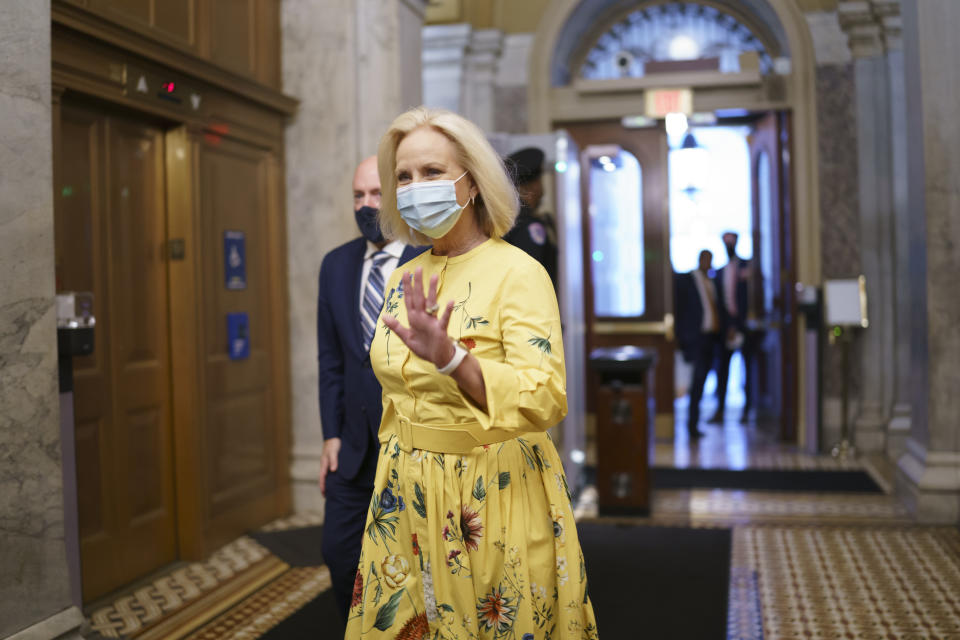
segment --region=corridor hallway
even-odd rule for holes
[[[918,525],[889,492],[891,470],[875,459],[836,460],[826,455],[813,456],[771,441],[752,426],[729,423],[704,428],[707,435],[691,448],[684,437],[655,445],[652,462],[659,467],[770,470],[866,471],[885,492],[857,493],[734,490],[728,489],[655,489],[649,518],[598,517],[590,504],[579,504],[578,527],[610,532],[609,540],[639,540],[637,546],[609,549],[607,554],[624,559],[616,570],[593,563],[586,544],[587,569],[602,638],[701,638],[692,622],[720,603],[681,598],[680,592],[699,593],[697,584],[685,584],[682,577],[697,573],[699,566],[675,567],[676,576],[657,574],[658,584],[641,586],[645,567],[656,563],[661,552],[643,546],[646,541],[664,539],[662,549],[701,533],[729,533],[727,594],[725,637],[732,640],[819,638],[960,639],[960,531],[955,527]],[[223,548],[208,561],[176,569],[86,611],[95,638],[286,638],[342,638],[326,568],[318,565],[322,517],[309,513],[278,521]],[[649,596],[626,610],[604,601],[603,594],[622,594],[622,584],[629,584],[625,597],[645,588]],[[620,626],[624,615],[645,622],[634,635]],[[714,550],[692,547],[689,558],[706,558]]]

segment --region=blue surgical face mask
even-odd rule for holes
[[[464,207],[457,202],[455,184],[467,174],[466,170],[457,180],[437,180],[413,183],[397,189],[397,207],[402,219],[411,228],[429,237],[436,239],[446,235],[457,222]]]

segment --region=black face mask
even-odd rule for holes
[[[363,206],[359,210],[355,210],[355,217],[357,225],[362,234],[366,239],[375,244],[381,243],[385,241],[383,234],[378,222],[378,210],[368,206]]]

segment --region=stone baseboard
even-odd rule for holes
[[[955,524],[960,522],[960,452],[943,452],[929,451],[910,437],[906,442],[906,452],[899,458],[896,485],[896,492],[909,510],[919,521],[927,523]]]
[[[891,460],[896,461],[906,453],[906,442],[910,435],[910,431],[912,423],[911,413],[908,405],[905,409],[895,405],[894,414],[887,426],[887,442],[886,449],[887,455]]]
[[[71,607],[26,629],[9,636],[6,640],[82,640],[81,628],[84,623],[83,613],[76,607]]]
[[[292,505],[294,513],[315,512],[324,513],[324,500],[318,485],[322,447],[299,447],[292,452],[291,473],[291,479]]]

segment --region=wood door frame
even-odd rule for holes
[[[580,149],[580,187],[584,294],[583,298],[587,353],[596,347],[633,344],[656,349],[662,356],[669,350],[670,358],[661,357],[656,367],[654,393],[657,410],[652,431],[659,438],[672,438],[674,425],[673,298],[672,269],[669,264],[669,246],[670,238],[668,165],[666,133],[662,126],[652,130],[633,130],[624,128],[619,121],[601,120],[593,122],[560,123]],[[592,234],[590,226],[590,169],[585,155],[587,148],[599,144],[616,144],[636,157],[641,167],[641,180],[662,184],[662,193],[649,193],[649,187],[642,185],[644,214],[643,237],[645,262],[651,247],[659,247],[662,254],[655,271],[644,265],[644,285],[647,291],[655,288],[650,285],[659,279],[661,289],[655,306],[646,305],[644,316],[628,319],[597,317],[593,309],[594,291],[590,253]],[[586,376],[588,393],[586,399],[587,411],[596,415],[594,404],[598,382],[593,372],[588,370]],[[662,213],[663,228],[652,228],[648,221],[648,197],[655,200]],[[656,136],[663,147],[656,158],[643,152],[642,146],[652,143],[640,141],[645,136]],[[603,131],[609,127],[609,135]],[[651,177],[650,171],[658,172]],[[598,325],[605,329],[598,331]]]
[[[793,241],[796,221],[793,214],[794,192],[790,162],[792,146],[791,118],[789,111],[770,111],[755,118],[755,138],[750,143],[750,154],[752,190],[752,208],[754,251],[751,278],[754,296],[750,303],[753,311],[761,309],[762,292],[758,286],[762,281],[758,258],[760,232],[759,207],[759,158],[762,151],[769,156],[771,178],[775,179],[776,188],[771,193],[775,228],[773,265],[781,268],[771,276],[776,278],[774,305],[779,312],[777,333],[781,348],[779,425],[778,436],[783,442],[796,442],[798,425],[797,404],[797,371],[785,363],[797,361],[798,341],[796,298],[792,284],[797,276]]]

